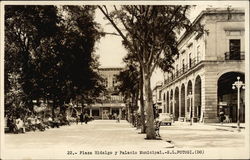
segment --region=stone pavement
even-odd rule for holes
[[[244,148],[239,148],[242,146],[244,137],[243,133],[239,133],[220,131],[216,131],[215,126],[208,126],[200,124],[189,126],[188,123],[175,123],[171,126],[161,127],[160,133],[163,140],[145,140],[145,134],[138,134],[140,130],[133,129],[127,121],[121,121],[121,123],[117,123],[113,120],[96,120],[86,124],[74,124],[70,126],[63,126],[59,128],[48,129],[44,132],[37,131],[35,132],[28,132],[24,134],[5,134],[5,140],[4,155],[3,159],[166,159],[181,158],[193,159],[195,154],[197,159],[206,158],[208,155],[219,156],[222,151],[217,149],[213,150],[204,150],[200,147],[207,146],[216,146],[220,138],[214,139],[213,137],[219,134],[220,137],[225,137],[222,141],[223,145],[225,146],[229,145],[226,151],[230,153],[230,145],[236,141],[236,144],[233,149],[242,155],[240,151],[245,153]],[[167,140],[173,140],[172,144],[165,141]],[[200,146],[199,148],[192,148],[192,146]],[[236,153],[234,159],[239,157]],[[231,139],[233,138],[237,139],[234,141]]]
[[[18,158],[32,159],[37,158],[41,159],[68,158],[111,158],[117,157],[114,152],[115,151],[119,152],[119,157],[123,156],[122,152],[119,151],[123,151],[126,158],[133,156],[132,151],[146,151],[165,150],[173,147],[173,145],[162,140],[145,140],[145,134],[138,134],[139,131],[129,125],[126,121],[122,121],[119,123],[113,120],[96,120],[85,124],[74,124],[70,126],[63,126],[59,128],[55,128],[49,129],[44,132],[37,131],[35,132],[28,132],[24,134],[6,134],[5,139],[5,148],[4,152],[7,159]],[[131,152],[131,156],[127,156],[126,152]],[[84,152],[92,153],[92,155],[84,154]],[[159,158],[163,155],[155,156]],[[109,152],[113,152],[111,155]],[[140,154],[134,154],[137,156]],[[103,153],[106,151],[108,153]],[[100,151],[100,154],[97,152]],[[80,154],[81,150],[82,154]],[[95,153],[93,152],[98,151]]]
[[[208,128],[213,129],[213,128],[217,130],[222,130],[234,132],[238,132],[237,127],[237,123],[222,123],[224,124],[218,123],[193,123],[192,126],[198,128],[205,128],[203,127]],[[190,122],[181,122],[177,121],[173,123],[178,126],[178,125],[185,126],[190,126]],[[245,132],[245,123],[240,123],[240,127],[241,131]]]

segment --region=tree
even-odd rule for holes
[[[125,99],[130,100],[130,98],[132,103],[129,107],[129,113],[133,112],[138,108],[137,103],[139,95],[139,80],[138,82],[139,77],[139,73],[134,65],[130,64],[128,64],[125,70],[120,72],[118,76],[117,74],[117,80],[120,82],[118,86],[117,86],[120,92],[124,95]]]
[[[82,100],[89,102],[97,97],[103,88],[100,75],[96,71],[98,67],[98,58],[93,54],[95,50],[94,47],[95,43],[103,35],[99,33],[100,28],[98,24],[94,22],[95,6],[10,6],[6,6],[5,24],[6,28],[5,55],[5,72],[9,80],[11,73],[20,74],[19,83],[25,96],[23,102],[32,106],[32,99],[38,99],[52,100],[53,104],[52,113],[54,118],[54,108],[68,102],[72,99],[76,99],[81,94]],[[6,91],[8,93],[10,86],[10,81],[5,81]],[[15,68],[10,68],[13,62]]]
[[[130,70],[132,74],[129,75],[132,75],[129,81],[124,81],[124,83],[133,81],[138,86],[139,94],[138,94],[140,101],[140,112],[141,129],[141,133],[145,133],[146,132],[145,121],[144,104],[143,87],[143,79],[142,70],[135,56],[131,53],[129,53],[123,60],[127,65],[128,66],[132,66]]]
[[[164,71],[168,72],[172,67],[173,60],[173,56],[178,54],[177,43],[177,34],[179,30],[184,28],[188,31],[192,30],[190,21],[187,17],[189,11],[191,6],[173,5],[165,6],[129,5],[124,6],[113,6],[113,11],[110,12],[109,8],[105,6],[99,6],[99,8],[112,25],[123,39],[123,44],[130,52],[134,54],[141,67],[142,71],[145,92],[145,102],[147,117],[147,131],[146,139],[155,139],[154,120],[153,113],[152,96],[152,92],[150,86],[151,84],[150,79],[152,74],[156,67],[160,67]]]
[[[36,51],[43,39],[54,36],[56,29],[56,24],[59,20],[56,14],[56,7],[32,6],[5,6],[5,36],[6,34],[5,43],[5,75],[6,79],[5,84],[5,95],[9,95],[8,94],[11,88],[15,85],[19,86],[19,91],[23,93],[22,99],[19,99],[19,103],[24,102],[26,107],[31,108],[32,100],[38,98],[42,93],[35,80],[39,78],[36,71],[35,59],[35,55]],[[14,82],[12,79],[13,77],[19,77]],[[8,83],[12,81],[16,84],[10,83]],[[8,104],[11,106],[13,104]]]

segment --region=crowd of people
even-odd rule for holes
[[[18,116],[10,116],[6,117],[7,119],[7,123],[6,127],[8,132],[13,133],[24,133],[27,131],[34,131],[38,130],[40,131],[44,131],[49,128],[53,128],[55,127],[59,128],[60,125],[69,125],[69,122],[66,117],[60,116],[62,117],[56,117],[55,116],[54,121],[51,116],[45,117],[43,117],[35,115],[31,115],[27,116],[22,116],[24,117]]]
[[[115,113],[113,114],[109,114],[108,117],[110,120],[117,120],[115,121],[120,122],[121,116],[120,118],[120,114]]]
[[[86,125],[88,122],[88,121],[92,120],[92,117],[89,116],[87,112],[83,113],[85,114],[81,113],[79,117],[78,115],[76,118],[76,122],[78,125],[79,121],[79,119],[81,124],[84,122]]]
[[[33,115],[21,116],[14,116],[12,115],[6,116],[6,125],[5,130],[6,132],[18,134],[19,133],[24,133],[28,131],[45,131],[46,129],[53,128],[59,128],[60,126],[67,125],[71,125],[69,124],[74,123],[78,124],[79,120],[80,120],[81,123],[85,122],[87,125],[87,122],[93,119],[87,115],[89,114],[85,113],[85,114],[82,113],[76,117],[70,117],[64,116],[61,114],[60,114],[53,118],[52,117],[51,115],[44,116],[32,114]]]

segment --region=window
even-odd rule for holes
[[[108,87],[108,78],[106,77],[104,81],[105,81],[104,84],[105,82],[105,87]]]
[[[183,58],[182,63],[182,67],[184,73],[185,70],[185,60]]]
[[[240,60],[240,49],[241,45],[240,43],[240,39],[230,39],[229,44],[229,59],[232,60]]]
[[[189,53],[189,54],[189,67],[190,69],[192,64],[191,53]]]
[[[178,63],[176,66],[176,74],[178,77]]]
[[[201,58],[200,56],[201,56],[200,50],[200,46],[198,46],[197,49],[197,62],[199,62]]]
[[[115,86],[117,81],[115,76],[114,78],[113,76],[112,84],[113,82],[113,88]]]
[[[162,91],[159,91],[159,96],[158,100],[161,100],[161,95]]]

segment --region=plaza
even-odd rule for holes
[[[229,150],[234,148],[235,156],[244,156],[244,151],[243,147],[245,142],[245,129],[238,133],[235,128],[214,125],[196,124],[191,126],[187,123],[183,122],[176,122],[171,126],[162,126],[160,130],[161,140],[145,140],[145,134],[139,134],[139,130],[131,126],[127,121],[123,120],[119,123],[114,120],[95,120],[85,124],[73,124],[69,126],[62,126],[59,128],[50,129],[43,132],[38,131],[32,132],[28,132],[24,134],[5,134],[5,145],[3,159],[66,159],[106,159],[123,158],[127,159],[142,158],[171,158],[181,156],[181,152],[195,151],[199,150],[206,153],[192,155],[197,157],[204,156],[216,156],[218,149]],[[214,155],[208,155],[210,149],[215,149]],[[188,158],[190,154],[184,154]],[[227,128],[227,130],[223,130],[222,128]],[[170,154],[174,152],[177,154]]]
[[[244,26],[248,23],[246,14],[249,9],[243,5],[229,5],[217,7],[208,5],[198,5],[194,7],[190,5],[177,4],[173,5],[115,5],[110,8],[104,5],[11,5],[7,3],[1,6],[4,11],[4,38],[2,42],[4,46],[4,53],[2,59],[4,63],[3,100],[1,112],[1,121],[5,121],[2,127],[0,159],[163,159],[232,159],[249,158],[249,101],[245,97],[249,94],[247,81],[249,77],[246,71],[248,54],[247,37],[249,30]],[[110,40],[114,35],[119,37],[119,45],[115,45],[116,40]],[[114,28],[110,31],[106,30],[107,24]],[[158,69],[162,71],[161,75],[156,74]],[[105,45],[105,49],[98,45]],[[115,55],[119,57],[118,61]]]

